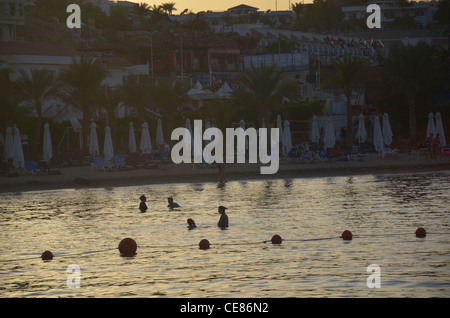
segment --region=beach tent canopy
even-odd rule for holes
[[[219,91],[218,89],[215,94],[221,97],[226,98],[230,98],[232,94],[233,91],[227,83],[228,82],[224,82],[224,83],[220,89],[219,87]]]
[[[112,144],[111,130],[109,126],[106,126],[105,129],[104,149],[103,153],[105,161],[107,162],[112,160],[114,156],[113,143]]]
[[[152,146],[147,122],[144,122],[142,125],[141,137],[140,148],[143,154],[150,154],[152,151]]]
[[[189,90],[187,94],[191,99],[199,101],[204,100],[219,99],[223,98],[222,97],[206,89],[203,89],[202,85],[197,81],[197,83]]]
[[[48,122],[44,126],[44,130],[43,149],[43,160],[47,162],[48,163],[52,157],[53,155],[52,149],[52,145],[50,129]]]
[[[89,146],[89,152],[91,156],[97,156],[99,153],[99,147],[97,134],[96,130],[96,126],[95,122],[92,122],[90,126]]]
[[[136,144],[136,140],[135,135],[133,122],[130,122],[129,127],[129,136],[128,149],[130,153],[136,153],[137,149]]]

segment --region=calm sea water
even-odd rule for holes
[[[450,171],[430,174],[377,175],[261,181],[228,182],[223,188],[214,183],[157,185],[90,189],[78,189],[0,194],[0,297],[279,297],[450,297]],[[132,237],[139,246],[135,257],[121,257],[117,248],[120,240],[126,237]],[[380,288],[367,288],[368,273],[366,267],[374,263],[380,267]],[[66,270],[72,263],[80,267],[80,288],[69,288],[67,281],[71,273]],[[228,207],[230,227],[224,231],[217,227],[219,204]],[[141,213],[138,209],[141,194],[147,195],[149,211]],[[177,211],[169,211],[166,199],[170,195],[182,206]],[[211,249],[201,251],[197,245],[203,237],[210,241]],[[56,256],[50,261],[41,261],[40,254],[49,249]],[[344,241],[339,237],[345,229],[353,233],[353,241]],[[427,238],[416,238],[414,233],[419,226],[427,230]],[[282,245],[274,245],[269,241],[275,233],[283,238]],[[187,218],[193,218],[197,224],[197,229],[187,230]]]

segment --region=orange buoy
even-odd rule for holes
[[[280,235],[276,234],[271,238],[272,245],[273,244],[280,244],[282,243],[282,239]]]
[[[52,252],[47,250],[48,251],[44,251],[41,256],[42,260],[49,260],[53,259],[53,255]]]
[[[426,230],[424,228],[420,227],[416,230],[415,235],[416,233],[416,237],[422,238],[426,237]]]
[[[136,254],[137,246],[136,242],[133,239],[129,238],[125,238],[121,240],[118,247],[121,254],[121,256],[130,257],[128,256],[133,256]]]
[[[344,240],[352,240],[352,235],[351,231],[347,230],[346,230],[342,233],[341,238]]]
[[[209,241],[206,239],[202,239],[199,243],[199,248],[204,250],[209,249],[210,245]]]

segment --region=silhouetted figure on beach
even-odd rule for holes
[[[219,206],[218,211],[221,215],[219,220],[218,223],[218,227],[224,229],[228,227],[228,217],[225,212],[226,207],[222,206]]]
[[[140,203],[139,208],[141,212],[146,212],[148,208],[145,202],[146,202],[146,198],[143,194],[140,198],[141,202]]]
[[[172,211],[175,207],[176,208],[180,207],[180,205],[174,202],[172,197],[169,197],[168,200],[168,206]]]
[[[194,220],[190,218],[187,220],[188,225],[188,229],[190,230],[196,228],[196,225]]]

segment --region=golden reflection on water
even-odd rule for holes
[[[117,297],[126,296],[149,297],[359,297],[373,296],[418,297],[450,297],[450,279],[448,273],[450,237],[449,232],[449,174],[435,174],[366,176],[230,182],[222,188],[213,183],[157,185],[115,188],[81,189],[1,194],[0,208],[1,230],[0,266],[2,277],[0,288],[3,297],[27,296],[32,297]],[[375,290],[366,287],[366,266],[377,263],[382,269],[382,288]],[[135,239],[138,245],[137,255],[130,258],[119,257],[118,242],[126,236]],[[72,289],[67,286],[67,267],[72,263],[81,267],[81,287]],[[217,228],[219,205],[226,205],[231,227],[223,231]],[[147,196],[148,213],[138,211],[139,198],[143,193]],[[429,234],[424,240],[414,237],[415,228],[424,226]],[[171,195],[182,207],[170,212],[166,200]],[[39,257],[44,250],[51,250],[56,258],[44,263]],[[353,231],[354,239],[348,242],[338,238],[345,229]],[[197,247],[203,237],[211,241],[211,249],[203,251]],[[270,240],[275,233],[285,239],[281,245],[271,245]],[[195,220],[197,228],[188,231],[186,221],[189,217]]]

